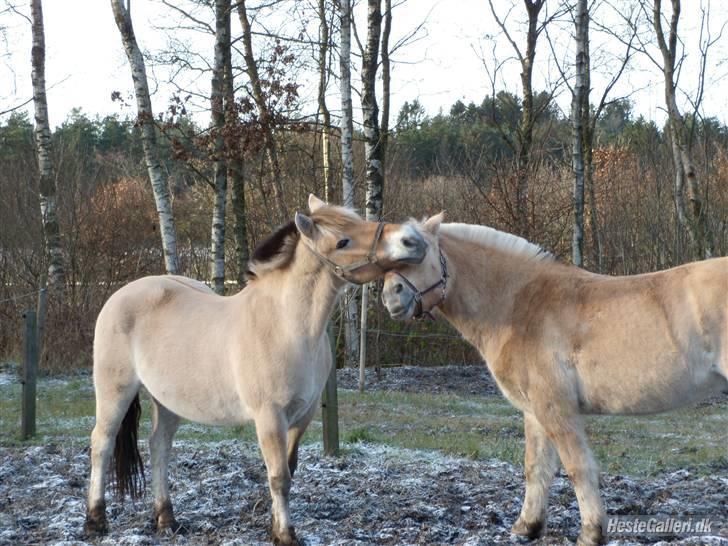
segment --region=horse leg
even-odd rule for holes
[[[96,422],[91,435],[91,470],[87,500],[87,513],[83,531],[90,536],[103,534],[109,530],[106,516],[105,491],[106,481],[110,460],[114,450],[117,434],[124,418],[139,390],[139,381],[132,380],[120,385],[104,385],[103,373],[98,373],[95,379],[96,385]]]
[[[291,484],[291,475],[288,464],[287,455],[287,425],[282,414],[274,410],[269,410],[258,416],[255,421],[258,440],[267,471],[272,503],[272,526],[271,531],[274,544],[289,545],[298,545],[295,532],[290,520],[289,505],[289,495]]]
[[[155,399],[152,397],[152,425],[150,441],[152,485],[154,501],[154,521],[158,533],[168,529],[176,531],[180,528],[174,517],[172,505],[169,494],[168,475],[169,458],[173,437],[179,424],[179,417],[170,411]]]
[[[298,460],[298,450],[300,441],[312,418],[318,408],[318,404],[314,403],[304,416],[299,421],[289,428],[288,433],[287,440],[288,466],[292,478],[297,468]]]
[[[538,538],[545,529],[546,516],[548,500],[548,490],[558,467],[558,459],[556,451],[545,431],[533,414],[526,412],[524,416],[524,424],[526,445],[524,465],[525,469],[526,487],[525,497],[519,518],[511,529],[512,533],[532,539]]]
[[[602,523],[605,516],[605,509],[599,493],[599,482],[598,469],[587,442],[582,417],[577,414],[565,414],[559,411],[557,416],[553,411],[537,414],[540,423],[554,444],[565,469],[574,486],[581,517],[581,528],[577,542],[577,546],[593,546],[603,543]]]

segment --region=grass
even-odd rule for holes
[[[521,415],[500,396],[466,398],[450,394],[383,392],[359,393],[341,390],[339,394],[340,427],[343,440],[348,443],[368,442],[406,448],[436,450],[447,454],[475,459],[498,459],[521,467],[524,445]],[[690,407],[659,415],[636,417],[609,416],[587,418],[587,428],[592,448],[603,470],[610,473],[647,476],[683,468],[702,474],[725,472],[728,467],[728,404],[722,403]],[[40,435],[26,442],[18,440],[20,396],[20,384],[0,384],[0,445],[4,446],[69,441],[87,442],[93,424],[94,396],[89,377],[78,377],[66,381],[43,379],[38,386],[37,428]],[[176,437],[188,441],[210,442],[240,438],[246,441],[255,441],[254,427],[209,427],[184,421]],[[315,419],[304,439],[306,443],[320,442],[321,422]],[[143,396],[142,438],[149,432],[149,402]]]

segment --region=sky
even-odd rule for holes
[[[507,61],[497,79],[497,88],[520,93],[519,66],[512,58],[513,51],[496,26],[486,0],[409,0],[394,10],[392,44],[422,23],[417,40],[395,53],[392,74],[392,119],[405,101],[418,98],[430,115],[446,110],[457,100],[480,102],[492,90],[489,75],[498,62]],[[113,114],[132,115],[131,110],[111,101],[111,93],[117,90],[128,96],[133,91],[130,73],[108,0],[44,0],[47,59],[46,72],[50,118],[52,126],[59,125],[73,108],[80,108],[89,116]],[[4,55],[0,61],[0,112],[30,99],[30,26],[27,20],[17,14],[5,14],[0,20],[5,29]],[[630,96],[637,113],[661,123],[664,119],[662,76],[645,56],[636,54],[631,68],[615,88],[612,97]],[[175,25],[176,16],[158,0],[132,0],[132,15],[138,40],[143,50],[156,53],[166,46],[170,36],[158,27]],[[722,91],[728,82],[728,35],[727,31],[710,51],[707,65],[710,76],[705,91],[704,114],[728,123],[728,94]],[[697,84],[700,5],[708,7],[708,0],[684,1],[681,29],[687,55],[681,78],[681,88],[693,95]],[[614,42],[605,42],[604,34],[592,27],[593,100],[597,99],[608,81],[602,74],[615,66],[615,54],[622,55],[624,47]],[[534,80],[536,90],[547,88],[557,81],[559,72],[544,35],[539,42]],[[165,83],[166,70],[150,65],[155,113],[165,109],[173,89]],[[568,68],[572,54],[571,26],[565,24],[551,31],[556,57]],[[187,40],[191,48],[210,59],[213,47],[212,37],[196,33],[180,33],[177,37]],[[303,73],[299,78],[304,111],[314,113],[315,75]],[[728,21],[728,6],[713,0],[710,24],[713,38]],[[522,24],[524,17],[522,4],[518,1],[508,20],[516,41],[523,44]],[[599,16],[610,28],[619,28],[619,16],[605,7]],[[360,2],[355,13],[361,39],[365,33],[365,4]],[[567,88],[562,85],[556,99],[564,111],[568,111],[570,96]],[[340,98],[333,82],[328,100],[335,115]],[[206,75],[189,84],[204,93],[210,86]],[[512,0],[494,0],[495,8],[505,17]],[[239,24],[234,20],[233,33],[239,33]],[[681,94],[683,109],[690,105]],[[274,25],[284,26],[286,21],[273,21]],[[546,10],[557,4],[550,0]],[[355,95],[355,110],[360,106]]]

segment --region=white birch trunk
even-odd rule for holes
[[[353,131],[353,109],[351,91],[351,0],[340,0],[339,7],[341,40],[340,49],[341,105],[341,128],[342,190],[343,205],[354,209]],[[355,367],[359,360],[359,346],[360,342],[357,313],[356,290],[353,286],[348,286],[342,301],[343,311],[346,360],[346,366]]]
[[[153,191],[158,215],[167,274],[179,274],[176,231],[166,174],[159,160],[157,152],[154,120],[147,79],[144,59],[136,41],[130,13],[123,0],[111,0],[115,21],[120,33],[131,70],[137,104],[138,120],[142,135],[142,142],[146,165]]]
[[[572,124],[573,136],[572,165],[574,177],[574,191],[573,195],[574,215],[572,250],[572,262],[579,267],[583,267],[584,213],[584,148],[585,138],[584,113],[588,115],[589,95],[589,66],[588,33],[589,17],[587,0],[578,0],[575,23],[576,45],[576,56],[575,61],[576,73],[572,101]]]
[[[367,40],[362,62],[362,87],[361,102],[362,106],[365,148],[366,178],[366,220],[375,221],[381,220],[383,204],[383,176],[382,149],[380,137],[379,114],[376,96],[376,75],[379,62],[379,49],[381,33],[381,0],[368,0],[367,29]],[[361,327],[361,339],[364,340],[360,349],[360,391],[364,390],[364,371],[366,363],[366,350],[365,345],[367,326],[368,300],[369,285],[363,285],[362,290]]]
[[[39,175],[39,200],[48,266],[48,279],[51,286],[62,287],[65,283],[64,259],[56,208],[56,185],[51,150],[51,134],[49,125],[45,79],[45,45],[43,17],[41,0],[32,0],[31,5],[32,29],[32,74],[33,98],[35,113],[35,136]]]
[[[215,195],[212,218],[211,231],[211,253],[210,272],[212,288],[217,293],[222,295],[224,291],[225,271],[225,211],[227,192],[227,164],[223,134],[225,126],[224,86],[226,58],[230,53],[230,0],[215,0],[215,37],[214,60],[211,88],[212,129],[214,137],[215,171],[214,175]]]
[[[327,75],[327,59],[329,48],[329,43],[330,35],[326,15],[326,0],[319,0],[318,4],[319,24],[319,43],[318,60],[319,78],[318,97],[319,115],[321,116],[322,130],[322,157],[324,192],[324,200],[329,203],[333,197],[330,174],[331,164],[331,153],[330,134],[331,122],[330,113],[326,103]]]

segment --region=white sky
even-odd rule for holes
[[[502,60],[512,55],[512,49],[501,36],[490,42],[484,36],[499,34],[485,0],[410,0],[394,11],[392,43],[426,19],[423,38],[398,52],[393,59],[392,86],[392,124],[403,101],[418,98],[431,115],[448,108],[457,99],[479,103],[491,88],[481,55],[492,70],[492,49]],[[108,0],[44,0],[47,54],[46,69],[49,108],[52,126],[61,123],[73,107],[80,107],[87,115],[132,114],[110,100],[111,91],[132,92],[131,78]],[[18,15],[5,15],[0,22],[6,29],[5,55],[0,66],[0,112],[30,98],[30,24]],[[662,123],[662,83],[660,75],[645,57],[638,56],[632,69],[615,89],[613,96],[631,95],[638,113]],[[724,91],[728,69],[728,30],[710,52],[708,65],[709,80],[705,90],[704,114],[728,122],[728,94]],[[164,47],[168,38],[154,26],[173,24],[174,15],[157,0],[132,0],[132,12],[137,38],[143,50],[155,51]],[[681,79],[681,88],[693,94],[697,72],[700,5],[708,6],[708,0],[685,0],[680,28],[688,55]],[[543,35],[539,45],[534,81],[536,90],[543,89],[546,81],[555,81],[557,72],[546,41]],[[605,39],[592,27],[592,62],[596,65],[608,62],[610,53],[622,53],[623,47],[612,43],[600,48]],[[505,68],[497,87],[521,94],[517,63],[509,63]],[[710,26],[715,38],[728,20],[728,5],[713,0]],[[558,56],[570,61],[571,27],[566,25],[562,30],[553,29]],[[153,98],[156,113],[165,109],[172,90],[161,82]],[[518,1],[509,23],[520,46],[524,40],[517,23],[524,19],[522,3]],[[212,37],[197,36],[192,45],[209,58],[213,48]],[[594,66],[592,101],[601,94],[605,81]],[[314,76],[298,80],[305,85],[301,95],[307,99],[314,98]],[[356,9],[361,38],[365,32],[364,3]],[[334,85],[328,100],[332,111],[338,111],[339,98]],[[564,89],[558,99],[562,108],[568,108],[570,94]],[[504,14],[511,0],[494,0],[497,8]],[[615,15],[604,14],[607,24],[616,28],[619,21]],[[203,92],[210,87],[206,76],[197,82]],[[239,23],[234,19],[232,32],[239,35]],[[312,114],[316,107],[308,102],[305,109]],[[360,106],[355,96],[355,110]]]

